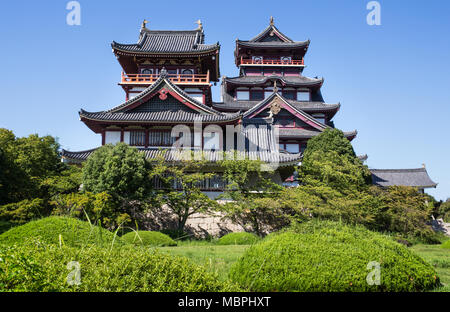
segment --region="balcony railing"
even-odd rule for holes
[[[243,65],[277,65],[284,66],[282,65],[289,66],[300,66],[304,65],[304,61],[303,59],[299,60],[275,60],[247,59],[243,59],[241,56],[241,60],[240,64]]]
[[[172,82],[176,84],[190,84],[194,85],[203,84],[210,84],[210,76],[208,70],[207,74],[168,74],[167,76],[170,80]],[[121,84],[151,84],[155,82],[161,75],[155,74],[126,74],[122,71],[121,80]]]

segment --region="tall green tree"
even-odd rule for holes
[[[177,232],[183,233],[187,220],[194,214],[199,213],[209,213],[217,208],[217,203],[202,192],[202,185],[206,179],[213,178],[216,174],[207,170],[208,162],[204,160],[196,160],[192,157],[185,157],[176,164],[167,163],[162,156],[155,161],[149,176],[152,181],[159,181],[160,186],[156,192],[153,203],[160,209],[165,207],[176,216],[177,222]]]
[[[305,152],[299,171],[299,177],[301,184],[313,186],[327,186],[344,194],[350,194],[367,189],[371,184],[371,174],[367,167],[358,159],[354,152],[350,142],[344,136],[341,130],[334,129],[326,129],[323,133],[311,139]]]
[[[296,188],[285,190],[283,204],[291,208],[295,215],[302,220],[306,218],[315,218],[339,220],[354,224],[363,224],[369,227],[373,227],[381,208],[382,204],[380,200],[372,195],[369,191],[371,187],[371,174],[367,167],[357,157],[350,142],[339,129],[326,129],[324,132],[308,141],[308,145],[303,158],[302,163],[298,170],[299,174],[300,186]]]
[[[143,199],[150,193],[150,185],[148,177],[150,166],[145,158],[145,154],[137,149],[124,143],[119,143],[115,145],[106,145],[101,147],[92,154],[83,166],[83,176],[82,178],[84,190],[93,193],[100,193],[105,192],[120,200],[136,200]]]
[[[0,204],[10,203],[33,198],[46,196],[45,189],[42,188],[42,182],[49,177],[58,175],[65,165],[61,163],[58,151],[59,145],[56,139],[50,136],[39,137],[36,133],[27,137],[17,138],[12,131],[5,129],[0,129],[0,164],[1,168],[0,181]]]

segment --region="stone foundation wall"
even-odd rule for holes
[[[241,232],[246,230],[241,225],[233,223],[229,220],[223,218],[223,214],[216,212],[208,214],[202,213],[194,214],[188,218],[185,227],[185,231],[194,238],[204,238],[209,236],[216,237],[220,237],[231,232]],[[142,221],[141,230],[158,231],[165,229],[177,229],[177,221],[176,216],[167,209],[167,207],[163,207],[160,211],[153,211],[146,214],[137,216]]]
[[[228,233],[233,232],[242,232],[246,230],[240,225],[235,224],[228,220],[224,219],[222,214],[217,213],[213,215],[201,214],[195,214],[191,216],[188,220],[186,224],[186,231],[192,235],[197,238],[203,238],[209,236],[216,237],[220,237]]]

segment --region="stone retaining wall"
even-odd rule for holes
[[[234,223],[229,220],[223,218],[223,214],[216,212],[211,214],[199,213],[191,215],[188,219],[185,226],[185,232],[186,232],[193,237],[198,238],[203,238],[211,236],[214,237],[220,237],[231,232],[241,232],[246,230],[242,226]],[[157,231],[170,229],[177,230],[177,221],[176,216],[167,209],[167,207],[163,207],[160,211],[154,211],[144,214],[135,215],[135,217],[142,221],[141,230]]]

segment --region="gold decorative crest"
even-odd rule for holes
[[[277,115],[281,110],[282,108],[278,98],[275,98],[270,105],[270,111],[271,111],[273,115]]]

